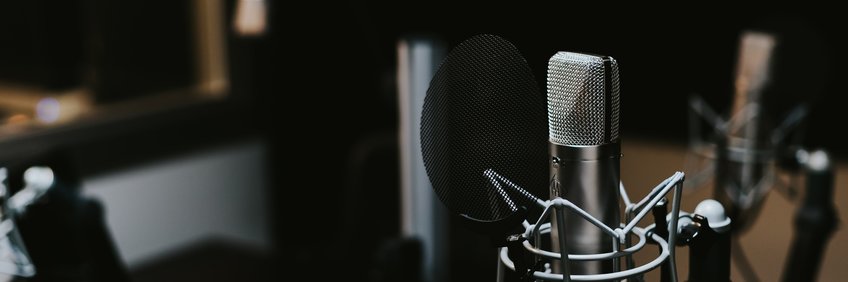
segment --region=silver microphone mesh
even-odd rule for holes
[[[563,145],[594,146],[611,143],[619,138],[619,78],[617,62],[613,58],[569,52],[559,52],[549,59],[547,82],[549,130],[550,141],[555,144]]]

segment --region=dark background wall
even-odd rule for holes
[[[663,5],[596,3],[574,3],[415,1],[380,3],[373,1],[296,2],[269,1],[269,25],[266,35],[255,38],[228,36],[231,91],[228,100],[190,110],[155,110],[142,118],[128,117],[109,126],[62,127],[47,138],[34,137],[12,142],[2,154],[28,154],[11,148],[36,148],[44,144],[67,143],[79,158],[81,174],[91,175],[259,135],[269,146],[269,168],[277,257],[272,277],[331,272],[344,273],[353,281],[365,281],[390,264],[380,257],[399,235],[396,63],[396,44],[400,37],[418,34],[432,35],[453,46],[478,33],[493,33],[515,43],[533,69],[541,90],[545,88],[546,62],[557,50],[607,54],[617,59],[621,69],[623,142],[636,139],[677,144],[687,143],[687,101],[692,94],[699,95],[718,111],[726,115],[732,98],[733,74],[740,33],[748,28],[777,32],[781,51],[767,98],[777,120],[791,107],[805,102],[811,105],[804,142],[807,147],[824,147],[843,160],[848,154],[838,135],[843,121],[845,62],[844,18],[837,7],[810,2],[782,5],[696,3]],[[100,100],[107,103],[186,83],[195,79],[188,69],[194,63],[190,44],[190,6],[187,1],[126,1],[121,4],[97,0],[79,0],[55,4],[48,1],[8,2],[0,10],[0,32],[27,44],[0,44],[0,76],[57,90],[91,80],[90,63],[113,83],[98,85],[105,94]],[[454,267],[452,278],[465,278],[474,273],[494,276],[494,261],[485,243],[471,240],[452,242],[456,249],[470,250],[453,254],[452,259],[468,267]],[[453,228],[454,238],[475,238],[461,228]],[[118,11],[134,16],[124,20],[109,11]],[[144,45],[125,44],[123,40],[140,39]],[[226,1],[229,22],[234,1]],[[136,75],[133,70],[146,71],[152,75]],[[160,25],[166,20],[178,29]],[[119,51],[103,52],[110,45]]]
[[[303,96],[321,101],[320,106],[339,105],[342,111],[358,111],[356,105],[380,107],[387,112],[394,108],[392,87],[395,42],[399,36],[420,32],[440,36],[453,45],[477,33],[493,33],[512,41],[525,55],[543,87],[547,59],[558,50],[590,52],[610,55],[618,59],[622,67],[623,130],[628,133],[648,137],[684,139],[685,105],[690,94],[698,93],[720,111],[726,110],[730,103],[738,37],[743,29],[775,30],[782,36],[780,45],[791,45],[785,53],[786,62],[775,69],[782,101],[794,104],[801,101],[815,101],[817,113],[825,114],[839,112],[834,107],[840,100],[839,76],[844,58],[838,52],[845,46],[839,31],[841,20],[832,9],[819,5],[801,5],[761,8],[755,5],[662,7],[637,6],[554,4],[548,3],[503,5],[472,3],[461,6],[437,1],[420,4],[383,4],[348,2],[317,7],[282,7],[284,16],[275,19],[292,21],[276,27],[288,30],[279,34],[283,42],[271,45],[275,53],[268,58],[278,57],[297,73],[295,82],[311,92]],[[834,146],[835,142],[811,131],[811,143]],[[374,119],[375,111],[362,111],[370,113],[353,118]],[[303,19],[297,15],[311,14]]]

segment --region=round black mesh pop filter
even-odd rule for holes
[[[516,47],[504,39],[493,35],[477,35],[461,43],[449,53],[432,79],[424,102],[421,124],[421,139],[424,164],[435,193],[451,212],[482,222],[492,222],[515,216],[523,207],[532,212],[537,206],[533,197],[546,199],[548,194],[548,155],[546,97],[540,90],[528,64]],[[516,186],[527,191],[523,193]]]

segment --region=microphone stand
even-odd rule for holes
[[[795,230],[794,237],[784,269],[782,281],[816,281],[825,246],[835,230],[838,221],[833,201],[834,170],[827,153],[820,150],[809,154],[804,163],[806,171],[806,194],[802,205],[796,212],[794,220]]]

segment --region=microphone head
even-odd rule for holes
[[[770,136],[775,128],[775,119],[765,112],[772,110],[770,105],[765,105],[765,100],[774,93],[766,93],[771,77],[771,68],[774,50],[776,46],[776,37],[770,33],[747,31],[741,35],[735,72],[735,91],[727,131],[727,145],[729,150],[737,151],[743,154],[744,166],[771,162],[772,158],[773,141]],[[742,190],[749,190],[752,183],[742,182]],[[755,157],[763,154],[762,158]],[[742,178],[740,174],[737,178]]]
[[[619,138],[619,111],[620,107],[619,82],[619,73],[616,60],[611,57],[568,52],[559,52],[549,59],[547,82],[549,133],[550,142],[558,145],[577,146],[596,146],[616,142]]]
[[[735,89],[735,94],[733,103],[732,114],[738,113],[751,103],[760,104],[763,92],[770,79],[770,72],[772,56],[776,43],[776,39],[773,35],[762,32],[746,31],[741,35],[735,73],[736,75],[734,83]],[[737,122],[746,123],[748,119],[737,119]]]

